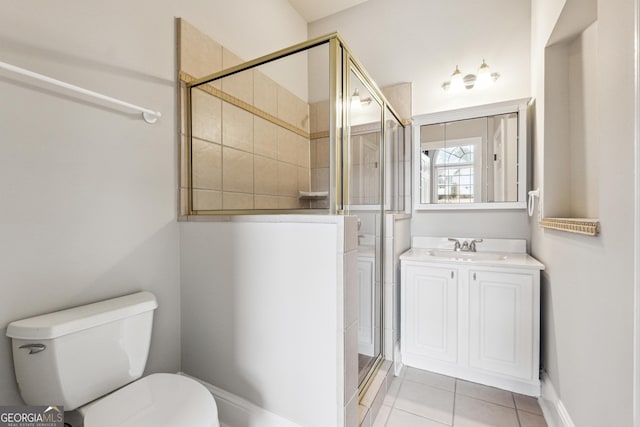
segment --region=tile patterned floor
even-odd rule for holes
[[[372,426],[377,427],[441,427],[445,426],[464,427],[547,427],[537,400],[537,399],[503,390],[408,367],[403,369],[400,376],[396,377],[390,387],[383,404]]]

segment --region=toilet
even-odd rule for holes
[[[157,373],[141,378],[146,364],[150,344],[154,310],[158,307],[155,296],[149,292],[138,293],[12,322],[8,325],[6,335],[11,338],[15,373],[22,399],[29,405],[63,405],[65,411],[77,410],[81,415],[84,427],[172,427],[176,426],[203,427],[219,427],[217,406],[210,392],[201,384],[193,379],[177,374]]]

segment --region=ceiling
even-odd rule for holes
[[[288,0],[289,2],[304,19],[309,23],[344,10],[369,0]]]

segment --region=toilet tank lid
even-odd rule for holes
[[[12,322],[7,327],[6,335],[12,338],[29,340],[44,339],[51,339],[93,327],[112,322],[153,310],[157,307],[157,302],[155,297],[152,293],[144,291],[128,295],[38,316]]]

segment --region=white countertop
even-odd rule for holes
[[[417,248],[412,248],[402,254],[399,258],[404,261],[427,262],[443,264],[452,264],[470,266],[474,265],[483,266],[513,268],[520,268],[544,270],[544,265],[534,258],[526,253],[502,252],[468,252],[462,251],[458,252],[435,249]],[[484,256],[497,255],[492,259],[470,259],[474,254],[478,254]]]

